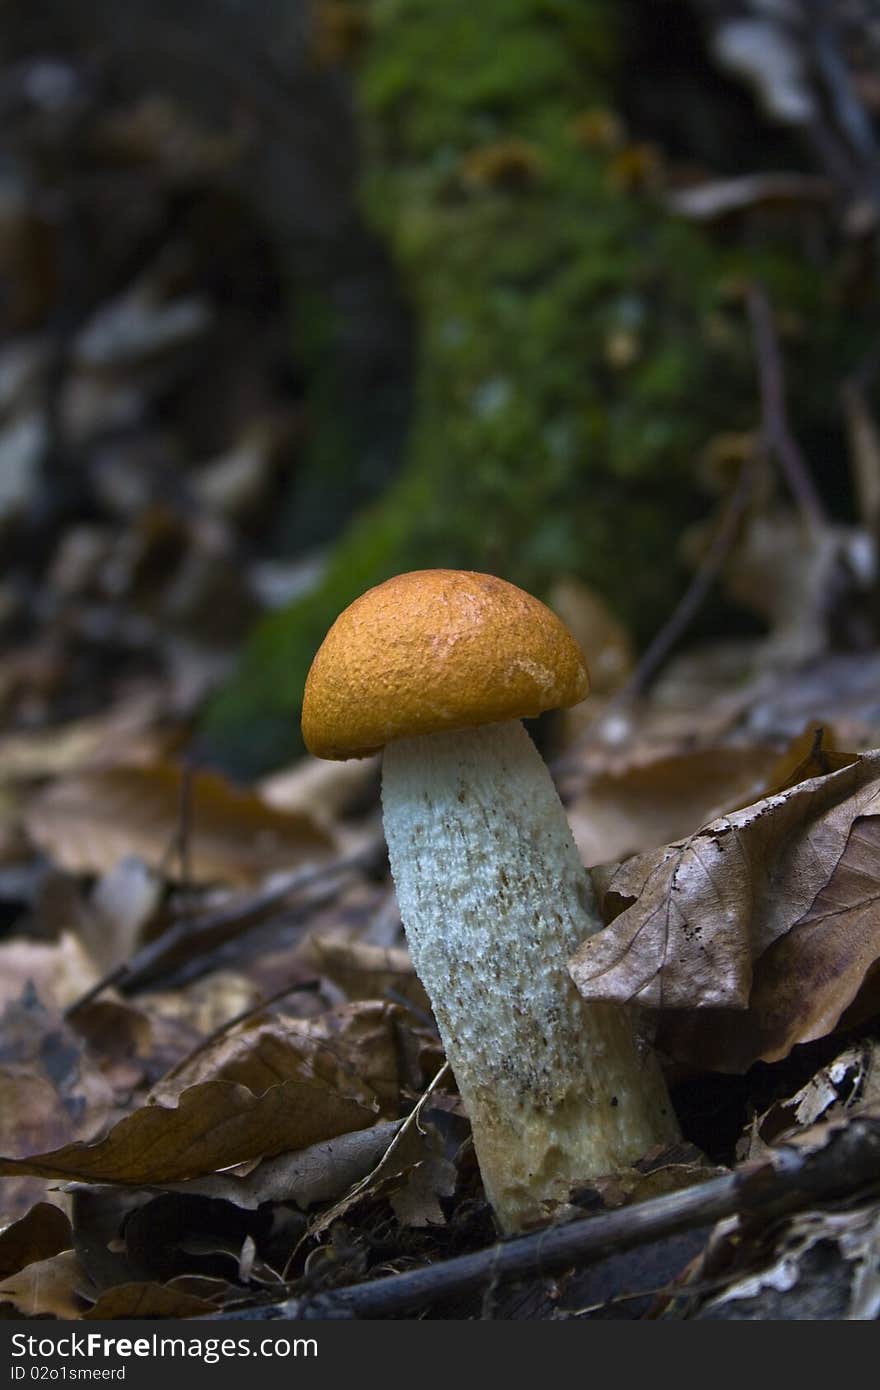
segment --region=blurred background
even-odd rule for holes
[[[380,822],[378,758],[336,764],[304,756],[298,716],[313,654],[340,611],[369,586],[414,567],[459,566],[503,575],[553,605],[582,643],[594,681],[591,699],[530,726],[552,771],[606,923],[574,960],[582,993],[648,1004],[642,1025],[663,1058],[687,1145],[667,1167],[584,1190],[583,1210],[677,1188],[774,1145],[791,1127],[876,1102],[880,1072],[880,610],[877,567],[880,526],[880,3],[864,0],[0,0],[0,1316],[188,1316],[440,1261],[494,1240],[466,1122],[405,944]],[[826,1225],[810,1210],[788,1238],[772,1212],[780,1256],[755,1296],[756,1223],[690,1266],[697,1297],[745,1261],[754,1316],[812,1316],[845,1290],[874,1316],[877,1211],[835,1205]],[[638,1315],[705,1245],[705,1229],[573,1285],[475,1294],[466,1316]],[[822,1135],[845,1193],[864,1168]],[[844,1251],[836,1279],[812,1245]]]
[[[218,0],[4,0],[0,81],[0,535],[1,713],[6,732],[34,731],[122,709],[187,730],[200,757],[243,779],[273,770],[298,754],[301,687],[315,649],[338,612],[366,587],[404,569],[448,564],[500,573],[553,603],[584,642],[600,693],[647,688],[669,657],[702,653],[698,683],[736,687],[769,664],[795,671],[833,650],[863,654],[876,646],[876,529],[880,499],[880,448],[874,418],[880,346],[876,253],[880,182],[880,6],[865,0]]]

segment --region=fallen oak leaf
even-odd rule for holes
[[[52,1151],[21,1158],[0,1157],[0,1176],[28,1175],[141,1186],[189,1179],[246,1161],[293,1150],[372,1124],[376,1114],[359,1100],[328,1091],[326,1085],[301,1079],[287,1080],[257,1096],[244,1086],[224,1081],[210,1081],[183,1090],[176,1106],[147,1105],[120,1120],[103,1139],[91,1144],[73,1143]]]
[[[754,963],[806,913],[842,857],[855,818],[880,813],[880,751],[872,751],[846,767],[805,781],[710,823],[685,840],[625,862],[611,878],[602,901],[611,925],[583,942],[570,963],[572,976],[583,997],[635,1003],[661,1009],[747,1009],[751,995]]]

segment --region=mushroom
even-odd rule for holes
[[[507,1234],[548,1216],[578,1183],[632,1164],[652,1148],[672,1142],[679,1132],[654,1055],[639,1048],[626,1006],[583,1001],[566,966],[582,939],[601,927],[591,885],[548,770],[520,720],[583,700],[590,685],[579,646],[559,618],[540,601],[499,577],[440,568],[399,575],[365,593],[339,616],[316,655],[306,683],[302,720],[305,745],[317,756],[333,759],[367,756],[384,748],[382,794],[385,832],[400,911],[415,968],[431,999],[440,1034],[468,1114],[484,1187],[501,1230]]]

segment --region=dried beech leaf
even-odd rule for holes
[[[72,1230],[67,1216],[56,1206],[40,1201],[18,1220],[12,1223],[0,1232],[0,1281],[17,1273],[26,1266],[35,1262],[45,1260],[73,1246]]]
[[[299,812],[317,817],[323,825],[346,812],[352,804],[363,800],[373,786],[378,786],[381,755],[366,758],[337,761],[325,760],[309,756],[301,759],[295,764],[261,780],[258,784],[260,795],[272,807],[285,812]]]
[[[398,1221],[403,1225],[418,1227],[446,1224],[446,1217],[438,1199],[452,1196],[456,1189],[457,1175],[456,1165],[442,1154],[442,1140],[429,1125],[425,1131],[429,1139],[433,1136],[437,1151],[428,1153],[407,1171],[399,1188],[390,1195],[390,1202]]]
[[[833,1030],[843,1012],[855,998],[868,973],[880,957],[880,913],[876,910],[880,889],[880,816],[862,816],[855,820],[843,854],[831,876],[810,907],[785,936],[776,941],[758,961],[749,1011],[757,1016],[762,1037],[761,1056],[771,1061],[786,1055],[793,1045],[824,1036]]]
[[[396,1112],[399,1094],[398,1067],[394,1029],[399,1010],[396,1006],[376,1002],[348,1004],[309,1019],[279,1017],[254,1019],[224,1034],[216,1044],[200,1052],[169,1075],[154,1090],[153,1099],[168,1104],[186,1087],[209,1079],[236,1082],[258,1095],[274,1084],[290,1080],[323,1085],[331,1091],[355,1099],[367,1109],[375,1110],[378,1096],[386,1109]]]
[[[807,912],[754,961],[753,981],[746,1013],[703,1013],[698,1010],[664,1018],[657,1037],[663,1047],[679,1058],[701,1059],[701,1064],[721,1071],[745,1071],[755,1060],[774,1061],[786,1056],[793,1046],[828,1035],[854,1000],[880,957],[880,913],[876,910],[880,884],[880,816],[857,817],[839,863]]]
[[[159,713],[159,701],[154,695],[148,695],[111,708],[107,713],[47,729],[19,731],[0,736],[0,767],[4,781],[20,781],[68,775],[86,766],[106,765],[124,759],[126,763],[153,761],[169,738],[153,727]]]
[[[243,1086],[223,1081],[210,1081],[183,1091],[175,1108],[149,1104],[118,1122],[102,1140],[93,1144],[72,1144],[53,1151],[18,1159],[0,1157],[0,1177],[27,1174],[56,1178],[144,1185],[183,1180],[287,1150],[298,1150],[325,1139],[372,1124],[375,1114],[355,1099],[329,1091],[325,1085],[299,1080],[282,1082],[258,1097]]]
[[[179,856],[169,854],[180,831],[183,804],[186,799],[187,865],[190,876],[197,881],[252,883],[274,871],[288,870],[299,862],[328,854],[333,848],[333,838],[306,813],[277,811],[253,793],[236,788],[215,773],[199,772],[192,775],[185,799],[182,770],[168,761],[145,766],[126,766],[88,772],[54,783],[33,800],[25,815],[27,831],[38,846],[71,872],[105,873],[124,857],[135,856],[152,868],[177,872]]]
[[[572,576],[557,580],[550,593],[549,605],[562,619],[589,658],[591,689],[594,694],[607,694],[619,688],[631,672],[634,662],[634,650],[631,635],[617,618],[600,592]]]
[[[750,801],[764,789],[766,771],[774,762],[773,750],[766,746],[717,747],[655,755],[651,761],[632,764],[621,771],[604,771],[590,777],[581,793],[566,809],[581,857],[587,865],[605,864],[663,845],[699,828],[706,820],[748,797]]]
[[[688,839],[622,864],[605,893],[606,912],[624,907],[607,928],[584,942],[570,964],[573,977],[584,997],[628,1001],[668,1009],[747,1009],[752,991],[753,963],[806,914],[842,857],[854,818],[880,812],[880,753],[873,752],[824,777],[813,778],[709,824]]]
[[[266,1202],[294,1202],[302,1211],[321,1202],[334,1201],[371,1172],[388,1148],[402,1121],[385,1121],[367,1128],[324,1141],[296,1153],[287,1153],[263,1160],[246,1175],[239,1177],[232,1173],[219,1173],[187,1183],[168,1185],[173,1190],[227,1200],[244,1209],[254,1210]]]
[[[766,797],[786,791],[808,779],[827,775],[856,763],[859,759],[859,753],[842,751],[837,746],[833,731],[816,721],[810,721],[802,732],[779,757],[769,770],[766,785],[760,789],[762,796]],[[728,811],[741,808],[727,807]]]

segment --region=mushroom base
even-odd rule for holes
[[[502,1230],[508,1233],[547,1216],[578,1184],[633,1163],[651,1149],[677,1138],[677,1125],[656,1060],[638,1050],[628,1010],[618,1005],[588,1003],[577,993],[566,964],[582,940],[601,926],[591,888],[549,772],[521,723],[512,722],[391,742],[384,751],[383,808],[392,872],[414,965],[430,997],[446,1052],[470,1118],[485,1189]]]

